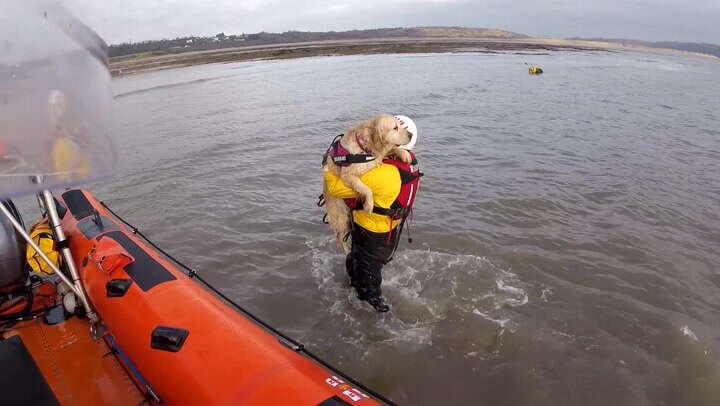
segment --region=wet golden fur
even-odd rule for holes
[[[341,145],[352,154],[364,154],[368,153],[377,159],[366,163],[352,164],[345,167],[339,167],[329,158],[323,167],[323,171],[331,171],[341,179],[343,183],[356,192],[363,203],[363,210],[368,213],[372,212],[374,205],[372,190],[360,180],[360,176],[380,165],[385,157],[394,155],[404,162],[410,162],[410,154],[397,146],[407,144],[410,140],[410,134],[400,126],[392,115],[381,115],[371,120],[366,121],[347,131],[340,141]],[[350,247],[344,239],[349,229],[350,213],[348,208],[342,199],[330,196],[325,189],[327,220],[335,232],[338,243],[345,254],[349,253]],[[367,152],[362,149],[361,144],[366,148]]]

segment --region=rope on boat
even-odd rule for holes
[[[329,370],[343,377],[349,382],[390,406],[399,406],[389,399],[359,382],[324,360],[309,350],[302,344],[278,330],[234,301],[227,296],[200,276],[197,271],[184,264],[158,246],[147,237],[136,227],[130,224],[111,209],[102,201],[99,203],[119,220],[132,230],[133,234],[138,235],[158,251],[184,269],[188,272],[188,277],[199,281],[217,295],[236,309],[281,339],[281,343],[296,352],[304,354]]]

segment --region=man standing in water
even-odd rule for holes
[[[391,261],[398,244],[407,217],[411,212],[421,174],[418,169],[418,164],[412,150],[417,140],[417,128],[413,121],[405,116],[395,116],[399,126],[410,133],[411,141],[402,147],[410,152],[413,158],[412,163],[407,164],[391,157],[383,161],[381,165],[361,176],[361,180],[372,190],[375,204],[373,212],[369,214],[362,210],[362,203],[358,201],[356,193],[329,171],[325,172],[326,189],[329,194],[345,199],[352,211],[351,238],[352,248],[346,259],[346,269],[350,279],[350,284],[356,289],[358,298],[370,304],[377,312],[388,312],[389,307],[382,295],[381,287],[383,266]]]

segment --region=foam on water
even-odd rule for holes
[[[695,341],[699,341],[697,336],[696,335],[689,327],[690,326],[685,325],[680,329],[683,335],[686,336],[687,336]]]
[[[473,313],[478,315],[487,320],[497,324],[502,328],[500,329],[505,329],[505,327],[512,321],[508,318],[502,319],[496,319],[485,313],[484,313],[477,309],[473,309]]]
[[[525,305],[529,300],[525,285],[514,273],[498,267],[485,257],[445,253],[428,250],[416,250],[400,249],[393,261],[383,269],[383,291],[393,309],[388,314],[379,316],[368,306],[356,298],[354,292],[348,285],[343,256],[336,251],[336,244],[331,238],[306,241],[312,265],[312,274],[322,295],[328,303],[329,312],[343,321],[343,340],[348,344],[365,347],[369,340],[386,343],[403,342],[419,345],[432,345],[433,327],[451,314],[473,314],[498,325],[500,335],[506,331],[515,332],[520,324],[512,319],[512,308]]]
[[[544,302],[548,302],[550,297],[552,296],[553,292],[551,288],[543,288],[541,294],[540,299]]]

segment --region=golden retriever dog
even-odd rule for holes
[[[365,121],[345,133],[340,140],[340,146],[350,154],[365,155],[370,155],[375,158],[369,162],[355,163],[345,166],[340,166],[331,159],[326,159],[322,171],[330,171],[340,178],[345,185],[354,190],[363,204],[363,210],[371,214],[374,206],[374,200],[372,190],[360,180],[360,176],[382,164],[382,160],[386,157],[394,155],[404,162],[410,162],[411,158],[410,154],[399,146],[407,144],[412,136],[390,115],[381,115],[371,120]],[[350,211],[343,199],[332,196],[324,190],[326,214],[328,222],[335,232],[338,243],[342,251],[347,255],[350,251],[350,247],[345,238],[350,226]]]

